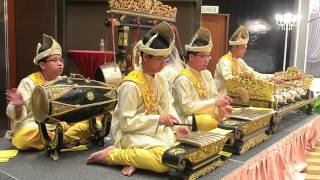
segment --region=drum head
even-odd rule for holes
[[[32,94],[31,101],[31,106],[35,119],[35,121],[39,123],[43,123],[46,121],[47,117],[49,114],[49,101],[46,93],[44,88],[41,86],[39,86],[35,88]]]

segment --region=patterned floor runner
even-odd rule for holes
[[[317,144],[316,148],[306,154],[307,163],[308,167],[307,174],[305,179],[308,180],[320,180],[320,139]]]

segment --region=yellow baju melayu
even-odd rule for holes
[[[169,170],[169,168],[161,164],[161,160],[163,152],[174,144],[174,133],[172,129],[163,125],[159,125],[159,117],[163,114],[170,114],[177,117],[175,110],[172,106],[173,99],[168,89],[167,81],[157,74],[153,78],[139,70],[134,70],[126,77],[118,89],[118,103],[115,109],[111,127],[113,136],[115,141],[115,147],[106,158],[108,165],[130,165],[137,168],[145,169],[157,172],[165,172]]]
[[[192,114],[196,115],[196,121],[199,131],[207,131],[216,128],[217,122],[214,118],[218,109],[214,106],[215,100],[218,96],[213,79],[211,74],[208,70],[204,70],[200,72],[193,69],[188,65],[187,68],[182,71],[179,76],[175,79],[173,89],[173,95],[175,100],[174,105],[181,120],[187,123],[191,123],[189,118]]]
[[[41,85],[47,81],[43,78],[40,72],[36,72],[21,80],[21,81],[17,89],[22,95],[23,99],[25,103],[22,107],[22,111],[21,115],[19,119],[16,118],[16,114],[14,105],[8,104],[6,111],[8,117],[12,119],[14,123],[13,135],[12,139],[12,143],[17,149],[22,150],[28,150],[32,149],[43,150],[44,146],[41,141],[38,126],[35,122],[30,102],[32,93],[35,87]],[[64,142],[69,142],[83,139],[88,138],[91,134],[89,130],[89,125],[87,121],[83,121],[78,123],[71,127],[62,121],[62,123],[65,131],[64,136]],[[51,137],[54,135],[51,130],[55,129],[55,125],[47,125],[48,132]]]
[[[249,67],[242,58],[236,58],[232,57],[232,53],[228,52],[227,54],[220,58],[217,64],[216,63],[216,68],[214,76],[214,79],[217,90],[220,96],[222,96],[227,95],[225,83],[225,81],[231,79],[235,76],[237,76],[242,72],[246,72],[253,73],[253,75],[257,78],[264,78],[264,79],[268,78],[268,76],[257,72],[252,69],[254,68]]]

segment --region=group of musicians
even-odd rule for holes
[[[217,124],[227,115],[233,112],[231,105],[232,99],[226,95],[225,81],[244,71],[252,72],[256,77],[269,78],[268,76],[256,72],[246,64],[242,58],[245,54],[249,37],[248,29],[241,25],[229,39],[230,51],[220,59],[213,78],[207,67],[211,58],[210,53],[213,46],[210,33],[207,29],[202,27],[198,30],[185,47],[187,55],[187,67],[177,74],[170,89],[166,79],[158,73],[166,66],[169,56],[175,47],[175,36],[170,24],[162,22],[150,30],[136,46],[140,56],[139,67],[131,71],[122,81],[118,88],[118,103],[113,113],[111,129],[115,144],[93,154],[86,160],[88,164],[95,163],[111,165],[123,165],[122,173],[128,177],[138,168],[145,169],[161,173],[170,170],[160,162],[164,151],[176,144],[175,137],[182,137],[190,134],[190,129],[184,124],[191,124],[190,118],[192,114],[196,115],[196,122],[199,130],[206,131],[216,128]],[[30,75],[22,80],[17,89],[7,90],[6,96],[8,101],[7,114],[14,122],[14,127],[12,141],[13,146],[20,150],[28,150],[32,149],[43,150],[44,146],[41,142],[38,126],[34,119],[30,103],[31,96],[35,87],[58,79],[63,72],[64,64],[60,45],[51,36],[43,35],[43,41],[37,46],[34,64],[39,67],[39,71]],[[87,119],[72,126],[62,122],[64,131],[63,139],[65,143],[86,139],[91,135]],[[48,125],[50,138],[54,136],[54,125]]]

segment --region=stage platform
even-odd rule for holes
[[[59,160],[53,161],[45,156],[44,152],[38,152],[34,151],[24,152],[20,151],[16,157],[5,163],[0,163],[0,180],[11,180],[15,179],[24,180],[63,180],[67,179],[88,180],[112,179],[115,180],[128,179],[128,177],[123,176],[121,172],[121,167],[115,167],[99,165],[86,165],[85,161],[90,154],[98,150],[102,149],[102,147],[92,145],[88,145],[88,150],[72,152],[62,152]],[[288,113],[279,124],[277,132],[267,141],[255,147],[242,155],[234,155],[226,162],[224,166],[220,167],[214,171],[200,178],[206,180],[221,179],[240,167],[260,152],[268,148],[299,128],[316,118],[316,115],[308,115],[301,113]],[[156,174],[148,171],[138,170],[134,175],[130,177],[130,180],[157,179],[168,179],[167,174]],[[0,149],[13,149],[8,140],[9,139],[2,138],[0,140]],[[111,145],[112,143],[111,139],[106,137],[106,146]]]

